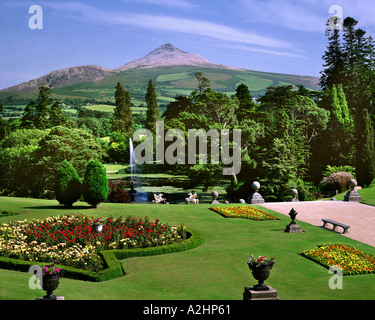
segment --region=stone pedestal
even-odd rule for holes
[[[251,204],[256,204],[263,203],[265,202],[262,196],[257,192],[253,193],[249,198],[249,201],[247,201]]]
[[[268,286],[269,290],[263,291],[257,291],[253,290],[253,287],[245,287],[244,290],[243,296],[243,300],[279,300],[278,296],[278,292],[274,289],[272,287]]]
[[[65,297],[63,296],[56,296],[56,300],[65,300]],[[45,300],[47,299],[41,298],[37,298],[34,300]]]
[[[256,204],[263,203],[265,202],[263,198],[258,192],[258,191],[260,187],[260,183],[258,181],[254,181],[256,182],[253,182],[252,187],[254,191],[250,196],[248,200],[248,203],[251,204]]]
[[[344,201],[357,202],[361,202],[362,200],[362,199],[359,193],[355,190],[352,190],[348,192],[344,197]]]
[[[294,233],[303,232],[300,227],[300,226],[295,223],[289,223],[291,224],[287,225],[285,230],[284,231],[284,232],[289,233]]]
[[[351,179],[349,183],[349,187],[353,188],[344,196],[344,201],[357,202],[359,202],[363,200],[357,191],[358,190],[357,186],[357,182],[355,179]]]

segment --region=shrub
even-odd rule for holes
[[[115,181],[110,181],[108,182],[109,190],[109,194],[107,199],[109,202],[120,203],[129,203],[131,202],[131,198],[129,194],[125,189],[126,185],[125,181],[121,180],[122,179],[118,179]]]
[[[347,187],[348,183],[352,178],[353,180],[353,175],[347,172],[336,172],[331,174],[327,177],[324,177],[321,182],[322,184],[334,186],[336,190],[338,188],[340,191],[340,193],[344,192]]]
[[[91,205],[96,209],[98,204],[106,200],[108,195],[109,189],[106,175],[106,171],[103,165],[96,159],[94,160],[90,160],[88,163],[82,188],[82,193],[85,201]]]
[[[313,189],[313,186],[311,182],[306,182],[301,179],[295,179],[297,180],[292,180],[288,182],[284,197],[285,201],[291,201],[292,197],[290,193],[291,189],[297,189],[298,193],[298,196],[297,196],[300,201],[314,201],[315,199],[314,195],[309,188]]]
[[[57,174],[55,188],[55,193],[56,199],[59,203],[64,205],[70,208],[80,197],[82,192],[81,189],[81,183],[78,175],[76,171],[72,165],[65,159],[60,165]]]
[[[356,168],[352,166],[347,165],[337,166],[333,166],[327,165],[327,166],[324,172],[323,170],[322,176],[325,177],[327,177],[333,173],[342,172],[346,172],[353,175],[353,178],[356,179],[356,173],[355,175]]]

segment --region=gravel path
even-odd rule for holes
[[[375,247],[375,207],[363,204],[353,202],[335,201],[314,201],[310,202],[293,202],[271,203],[260,204],[266,208],[282,214],[288,215],[289,211],[293,208],[299,213],[295,219],[309,223],[316,226],[322,227],[323,223],[321,219],[326,218],[349,225],[348,233],[343,235]],[[342,233],[342,228],[337,226],[336,230],[340,233]],[[332,225],[327,225],[328,229],[332,228]]]

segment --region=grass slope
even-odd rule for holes
[[[248,70],[238,70],[184,66],[173,66],[173,67],[150,69],[124,71],[109,78],[100,81],[88,83],[79,83],[63,87],[52,89],[55,96],[61,99],[65,97],[76,97],[101,99],[105,100],[114,98],[115,89],[117,82],[121,82],[125,89],[129,91],[135,105],[145,104],[144,98],[147,88],[148,81],[152,79],[155,85],[158,97],[159,103],[167,103],[173,100],[177,93],[187,95],[193,90],[197,89],[197,83],[193,73],[200,71],[210,80],[212,89],[229,94],[233,94],[240,83],[245,83],[249,88],[253,96],[256,97],[263,95],[268,86],[275,86],[289,84],[301,84],[308,88],[314,89],[318,89],[316,78],[304,76],[281,74]],[[18,97],[33,97],[37,94],[26,92],[0,92],[0,101],[11,96],[15,99]]]
[[[369,187],[359,190],[359,194],[361,195],[362,199],[362,203],[375,206],[375,180]]]
[[[370,205],[375,206],[375,180],[370,186],[362,189],[358,190],[358,192],[362,198],[361,204],[362,203]],[[340,200],[344,200],[344,198],[348,191],[346,191],[342,193],[335,196],[334,197],[335,199]],[[326,198],[322,200],[328,201],[331,199],[330,198]]]
[[[272,256],[276,257],[274,269],[266,283],[278,290],[280,299],[375,299],[375,275],[346,276],[343,280],[343,290],[330,290],[328,281],[332,275],[323,267],[299,255],[303,250],[316,248],[319,244],[331,242],[348,244],[375,255],[375,248],[350,239],[336,233],[298,221],[304,232],[297,234],[287,234],[282,232],[290,218],[265,209],[280,219],[275,221],[253,221],[245,219],[227,219],[208,209],[213,205],[178,205],[102,204],[96,210],[87,207],[85,203],[78,203],[70,212],[83,212],[89,215],[105,217],[123,215],[147,216],[152,219],[157,218],[172,225],[183,224],[202,233],[206,242],[197,248],[185,252],[147,257],[139,257],[120,261],[128,275],[101,283],[96,283],[67,279],[62,279],[55,293],[64,296],[66,300],[84,299],[88,300],[103,299],[152,300],[164,299],[179,300],[189,299],[196,300],[242,300],[243,287],[256,284],[246,264],[247,258],[250,254]],[[0,207],[4,210],[21,212],[21,215],[0,218],[0,223],[5,223],[10,220],[17,220],[37,218],[41,219],[66,212],[66,208],[57,208],[57,201],[0,197]],[[31,274],[0,269],[0,285],[1,299],[27,299],[31,300],[43,295],[42,291],[29,289],[28,284]]]

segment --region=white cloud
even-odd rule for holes
[[[328,7],[327,6],[326,15],[327,17],[322,19],[321,15],[316,11],[316,0],[315,4],[311,1],[291,1],[265,0],[261,2],[254,0],[239,0],[240,4],[246,12],[251,20],[259,21],[263,23],[280,26],[284,28],[307,31],[316,31],[320,32],[325,29],[325,22],[328,18]]]
[[[329,8],[334,5],[342,6],[343,14],[343,18],[350,16],[359,21],[359,26],[368,27],[375,27],[375,6],[369,0],[322,0],[318,1],[312,0],[287,0],[283,1],[277,0],[265,0],[261,1],[255,0],[237,0],[246,14],[251,20],[278,26],[289,29],[312,32],[322,32],[325,28],[326,19],[333,15],[329,13]]]
[[[244,45],[238,45],[236,46],[230,46],[230,48],[237,50],[249,51],[252,52],[261,53],[269,55],[280,56],[296,58],[302,59],[306,59],[308,58],[304,55],[296,53],[283,50],[276,50],[261,48],[255,47],[251,47]],[[229,48],[229,45],[224,47]]]
[[[261,36],[253,32],[241,30],[231,27],[219,24],[201,20],[195,20],[184,18],[180,18],[163,15],[156,15],[158,16],[139,14],[132,14],[124,17],[122,16],[112,17],[112,23],[116,23],[125,25],[128,24],[146,28],[163,30],[184,33],[192,35],[206,37],[222,41],[235,42],[239,43],[254,44],[267,47],[285,48],[290,47],[289,43],[270,37]]]
[[[123,0],[123,2],[127,2],[132,1],[139,3],[141,3],[153,5],[162,6],[170,8],[187,9],[198,7],[198,5],[185,0]]]
[[[161,15],[141,14],[122,12],[112,12],[100,10],[82,3],[47,3],[44,5],[58,10],[63,13],[66,17],[73,18],[91,23],[95,23],[108,26],[112,25],[135,26],[152,30],[162,30],[177,33],[183,33],[196,36],[205,37],[212,39],[217,40],[235,43],[248,44],[271,48],[291,48],[290,43],[275,38],[263,36],[249,30],[242,30],[221,24],[207,21],[176,17],[168,15]]]

